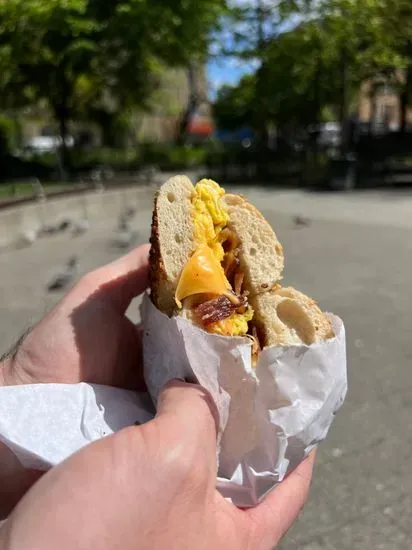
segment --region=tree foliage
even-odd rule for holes
[[[253,126],[255,107],[255,75],[249,75],[242,78],[238,86],[223,86],[219,91],[214,106],[214,116],[220,126],[228,130],[233,130],[245,126]]]
[[[267,12],[265,16],[271,19],[260,24],[265,28],[271,23],[272,33],[263,33],[263,47],[253,49],[253,55],[258,58],[259,69],[256,74],[257,85],[255,102],[260,105],[261,114],[267,122],[272,121],[278,126],[291,125],[303,125],[319,121],[326,107],[331,107],[342,121],[348,116],[351,103],[358,92],[362,82],[370,81],[372,93],[383,81],[395,84],[405,104],[412,100],[412,4],[406,0],[279,0],[275,14]],[[219,114],[227,94],[239,98],[244,97],[244,82],[240,82],[239,89],[225,90],[218,98],[216,109]],[[250,40],[243,42],[244,50],[234,47],[232,53],[241,57],[251,55]],[[241,8],[258,15],[254,1]],[[253,113],[249,108],[248,115],[253,124]]]
[[[211,30],[224,4],[224,0],[159,0],[155,2],[148,0],[99,0],[0,0],[0,107],[16,107],[36,101],[46,101],[60,125],[60,134],[66,135],[68,120],[87,116],[99,122],[124,114],[130,108],[145,108],[163,66],[186,66],[192,59],[204,59]]]

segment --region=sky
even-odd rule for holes
[[[257,63],[247,62],[231,57],[214,56],[207,66],[207,73],[209,85],[210,99],[214,99],[219,88],[224,84],[234,85],[239,82],[242,76],[254,71],[257,67]],[[212,56],[220,49],[220,45],[224,44],[226,48],[230,49],[233,47],[232,28],[223,28],[223,29],[212,46],[211,51]],[[257,6],[259,0],[227,0],[228,6],[239,7],[252,7]],[[247,37],[250,30],[247,25],[243,23],[236,24],[236,30]],[[261,0],[265,6],[273,4],[273,0]]]
[[[219,50],[219,46],[217,42],[224,41],[227,48],[230,49],[232,45],[231,34],[231,28],[223,32],[221,37],[217,37],[216,43],[212,45],[211,52],[212,58],[207,65],[207,74],[209,85],[209,94],[212,101],[216,96],[217,92],[222,85],[236,85],[244,75],[255,71],[259,65],[258,61],[246,61],[233,57],[212,56]],[[301,19],[297,16],[293,16],[276,27],[276,32],[286,32],[295,26]],[[240,32],[246,36],[250,35],[251,30],[248,25],[241,24],[237,26],[237,32]],[[231,0],[231,4],[253,6],[256,0]],[[273,0],[263,0],[263,4],[273,5]],[[273,27],[271,30],[270,25],[266,30],[269,35],[273,36]]]
[[[248,74],[256,69],[256,64],[251,63],[232,58],[226,58],[224,59],[209,61],[207,68],[207,73],[211,98],[214,99],[219,88],[225,84],[234,85],[246,74]]]

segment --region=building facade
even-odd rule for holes
[[[367,81],[362,84],[359,93],[358,100],[357,113],[359,122],[370,125],[373,130],[399,131],[401,124],[401,107],[400,96],[394,84],[382,81],[378,83]],[[407,125],[412,125],[412,109],[408,108],[406,114],[406,119]],[[398,78],[402,78],[401,74]]]

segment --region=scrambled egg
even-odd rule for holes
[[[194,208],[194,216],[195,238],[199,245],[205,243],[211,248],[219,262],[223,261],[224,254],[223,247],[218,241],[218,237],[220,233],[229,222],[229,216],[224,205],[220,199],[225,195],[225,190],[212,180],[203,179],[195,187],[196,194],[192,200],[192,204]]]
[[[226,191],[212,180],[204,179],[195,185],[195,194],[192,200],[194,211],[194,235],[199,247],[183,270],[176,294],[176,302],[181,308],[181,300],[190,295],[205,292],[205,283],[208,287],[208,292],[217,291],[218,294],[224,294],[224,288],[231,288],[225,276],[221,263],[224,258],[224,250],[222,245],[219,241],[219,235],[229,222],[229,216],[224,204],[221,200]],[[209,332],[222,335],[231,336],[245,335],[248,330],[248,323],[253,317],[253,309],[249,306],[244,314],[234,313],[228,318],[212,324],[208,328]],[[205,250],[205,244],[211,250],[213,257]]]
[[[210,332],[221,335],[240,336],[244,336],[248,331],[248,322],[252,320],[254,313],[253,309],[249,306],[247,310],[244,314],[235,313],[228,318],[218,322],[214,323],[208,327]]]

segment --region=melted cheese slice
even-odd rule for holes
[[[205,293],[219,295],[225,295],[232,300],[234,296],[230,284],[226,277],[219,261],[210,247],[206,244],[201,244],[195,251],[187,263],[182,271],[176,291],[175,299],[178,306],[182,307],[181,301],[192,295]]]

